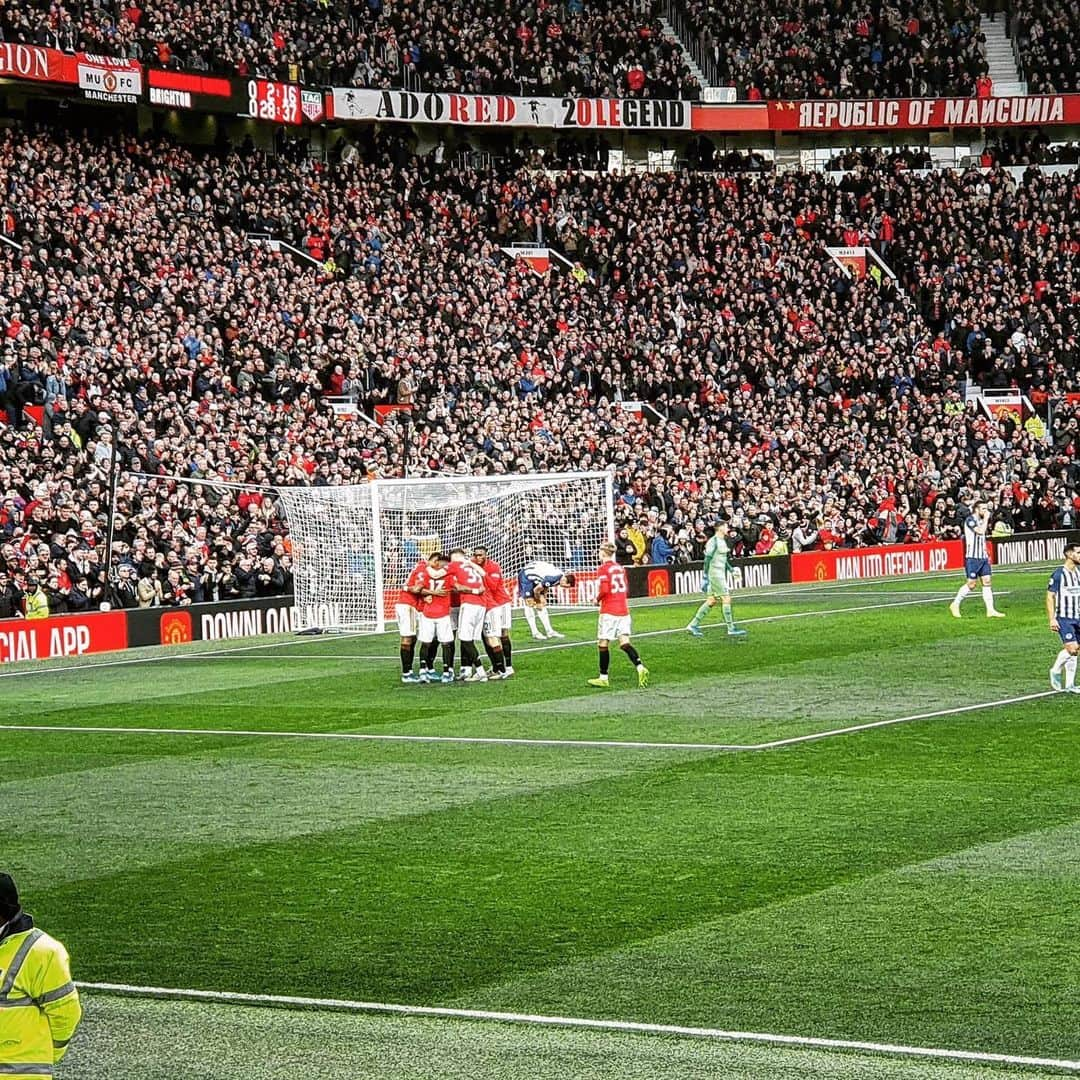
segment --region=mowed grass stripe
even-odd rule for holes
[[[572,1014],[591,1005],[610,1018],[631,1015],[644,999],[655,1001],[667,1022],[729,1025],[739,1030],[812,1031],[836,1038],[947,1046],[1080,1060],[1080,1040],[1075,1023],[1080,966],[1074,946],[1078,927],[1080,823],[1075,819],[1058,826],[1014,835],[737,912],[715,920],[463,996],[454,1003],[471,1008],[558,1010]],[[1052,852],[1063,848],[1067,869],[1052,864]]]
[[[959,1063],[898,1060],[865,1054],[760,1046],[658,1036],[393,1017],[357,1017],[329,1011],[303,1013],[236,1006],[137,1000],[87,993],[84,1028],[64,1064],[64,1075],[70,1080],[207,1080],[294,1080],[298,1074],[310,1080],[368,1076],[386,1080],[415,1080],[418,1075],[433,1078],[484,1077],[488,1080],[647,1080],[699,1080],[703,1077],[732,1080],[896,1080],[1000,1080],[1004,1070]],[[1026,1069],[1022,1075],[1036,1080],[1062,1074]]]
[[[351,829],[391,818],[430,814],[480,801],[502,799],[585,783],[659,765],[660,757],[606,754],[490,755],[465,761],[424,756],[415,761],[393,760],[387,755],[333,756],[303,749],[289,755],[243,753],[232,747],[229,751],[103,762],[99,767],[8,780],[3,789],[5,810],[23,825],[4,842],[4,864],[10,872],[32,881],[44,850],[51,850],[48,866],[49,879],[71,881],[119,871],[145,869],[214,852],[214,859],[230,848]]]
[[[977,683],[934,672],[935,641],[897,653],[880,645],[840,659],[804,658],[795,653],[780,666],[710,675],[649,689],[574,692],[548,699],[552,680],[523,674],[521,684],[491,687],[411,687],[386,693],[386,705],[372,707],[363,693],[328,707],[325,691],[289,703],[280,720],[258,730],[321,734],[380,733],[392,736],[667,742],[749,746],[851,726],[980,705],[1045,692],[1041,680],[1033,691],[1029,635],[1015,631],[995,638],[994,666]],[[197,712],[186,703],[158,702],[149,717],[142,704],[110,708],[105,728],[154,728],[184,732],[224,730],[250,731],[256,707],[242,698],[224,699],[215,693],[202,695]],[[85,713],[56,712],[43,719],[57,727],[91,726]],[[659,661],[678,662],[678,649],[655,653]],[[982,643],[971,648],[971,663],[978,664]],[[956,650],[966,660],[967,650]]]
[[[250,844],[198,860],[178,860],[150,873],[105,875],[78,892],[83,975],[93,980],[396,1001],[464,1000],[482,986],[608,952],[618,947],[926,859],[1065,819],[1068,791],[1009,803],[992,783],[906,784],[897,792],[894,781],[779,775],[764,783],[752,770],[726,770],[723,759],[708,759],[562,789],[271,844]],[[143,895],[139,940],[128,947],[108,931],[106,914],[118,896]],[[208,955],[184,949],[184,941],[205,919],[231,928]],[[653,1020],[656,1009],[683,1011],[682,1000],[660,996],[618,1013]],[[43,898],[53,926],[69,911],[75,895],[59,888]],[[1071,813],[1080,813],[1075,791]]]
[[[647,693],[625,690],[633,673],[621,655],[613,656],[613,691],[588,692],[583,684],[595,660],[580,650],[520,659],[518,677],[505,684],[453,687],[402,687],[391,672],[357,663],[345,676],[315,672],[303,661],[272,670],[282,681],[267,685],[259,665],[186,669],[160,669],[159,685],[141,693],[142,673],[123,670],[97,674],[106,684],[89,693],[88,707],[71,708],[71,696],[52,685],[48,702],[13,704],[12,721],[32,723],[49,714],[56,723],[93,726],[107,709],[107,726],[251,729],[254,715],[266,729],[550,737],[746,743],[807,733],[850,717],[855,722],[964,704],[1030,690],[1033,673],[1029,630],[1021,620],[1006,626],[983,621],[958,634],[955,622],[941,613],[914,609],[899,626],[881,622],[880,613],[848,616],[846,623],[786,623],[783,634],[754,636],[748,645],[736,645],[717,635],[702,643],[678,636],[651,640],[647,654],[656,685]],[[944,640],[959,664],[979,665],[992,648],[996,659],[991,672],[980,680],[989,695],[972,699],[970,683],[949,672],[934,675]],[[94,705],[93,693],[118,700]],[[916,709],[901,707],[911,697]]]

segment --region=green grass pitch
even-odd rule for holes
[[[696,601],[636,607],[635,635],[654,685],[639,691],[631,664],[614,651],[610,691],[585,686],[595,672],[594,615],[556,614],[568,648],[517,638],[516,679],[495,685],[400,686],[392,636],[312,638],[208,645],[0,670],[1,724],[147,731],[0,731],[1,866],[15,874],[38,923],[67,943],[80,981],[593,1018],[1080,1060],[1080,699],[1061,693],[753,751],[578,745],[573,741],[756,746],[859,725],[1041,694],[1057,645],[1043,615],[1044,574],[1011,572],[994,579],[1006,620],[986,620],[976,595],[958,623],[947,615],[954,578],[780,589],[736,596],[736,614],[751,633],[745,642],[730,641],[714,623],[700,642],[682,632]],[[121,998],[87,991],[85,1025],[59,1075],[74,1080],[384,1077],[979,1077],[1049,1070],[613,1032]],[[227,732],[325,733],[537,740],[531,743],[237,736]]]

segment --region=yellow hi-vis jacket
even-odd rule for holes
[[[77,990],[72,982],[68,954],[59,942],[33,926],[28,916],[22,916],[15,923],[16,928],[26,923],[28,929],[10,933],[0,940],[0,1079],[5,1080],[34,1080],[53,1076],[55,1065],[61,1061],[81,1018],[81,1007]]]
[[[25,619],[41,619],[48,618],[49,612],[48,597],[42,590],[26,593],[25,602]]]

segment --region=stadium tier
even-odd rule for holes
[[[818,0],[770,0],[754,5],[714,4],[699,0],[687,0],[684,23],[698,50],[710,59],[710,74],[717,83],[737,86],[740,96],[761,99],[843,97],[855,98],[914,97],[938,94],[963,97],[974,92],[976,79],[988,72],[978,6],[968,0],[934,0],[930,3],[874,4],[858,7]]]
[[[251,152],[194,150],[158,138],[96,137],[53,128],[0,134],[5,240],[0,247],[0,403],[10,422],[0,429],[0,563],[7,606],[32,577],[49,587],[55,608],[166,603],[281,593],[292,585],[288,534],[268,485],[339,484],[401,474],[406,445],[412,474],[614,469],[621,561],[682,561],[701,555],[711,514],[736,516],[738,550],[751,553],[956,536],[957,509],[971,489],[993,492],[1002,524],[1018,530],[1072,524],[1076,515],[1075,408],[1066,396],[1077,371],[1077,235],[1071,209],[1080,175],[1030,173],[1017,183],[1006,170],[917,172],[871,157],[836,182],[819,173],[595,175],[539,172],[510,162],[480,174],[417,156],[382,133],[330,161],[286,162]],[[962,399],[966,379],[1055,402],[1050,438],[1010,413],[995,421]],[[573,269],[539,274],[501,249],[539,230]],[[850,277],[825,247],[868,247],[880,260],[864,278]],[[104,581],[113,446],[120,471],[113,553],[116,583]],[[245,230],[266,230],[309,254],[304,259],[249,243]],[[412,423],[368,421],[403,398],[413,402]],[[227,482],[236,488],[179,484],[153,475]]]
[[[1032,93],[1051,93],[1074,92],[1080,90],[1080,71],[1076,49],[1077,35],[1080,30],[1080,15],[1073,5],[1054,0],[1024,6],[1016,12],[1013,22],[1013,31],[1024,74]]]
[[[980,8],[970,0],[937,0],[855,8],[814,0],[719,5],[692,0],[666,7],[657,1],[569,0],[509,9],[490,0],[466,4],[443,0],[406,6],[377,0],[314,0],[252,4],[231,0],[192,5],[160,0],[84,4],[34,0],[0,8],[0,40],[133,58],[153,66],[266,77],[307,84],[470,92],[699,99],[705,83],[735,87],[739,97],[752,99],[965,96],[978,91],[977,81],[989,71]],[[1018,14],[1013,25],[1033,92],[1076,90],[1076,66],[1072,59],[1076,15],[1067,5],[1049,4]]]
[[[701,89],[674,38],[661,28],[659,3],[641,2],[629,5],[608,0],[569,0],[564,6],[541,1],[519,11],[488,0],[475,3],[434,2],[402,5],[375,0],[365,2],[272,0],[256,4],[225,0],[190,5],[164,0],[62,5],[45,0],[0,8],[0,39],[137,59],[154,66],[263,76],[308,84],[532,94],[540,92],[605,97],[699,98]]]

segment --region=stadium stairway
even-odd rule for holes
[[[661,17],[660,22],[664,36],[673,41],[678,45],[687,66],[702,88],[708,87],[709,82],[693,55],[667,18]]]
[[[1011,39],[1007,36],[1006,27],[1007,21],[1005,17],[998,17],[992,22],[984,15],[980,20],[980,30],[986,37],[986,56],[990,76],[993,82],[993,96],[1004,97],[1028,96],[1028,88],[1017,66]]]

